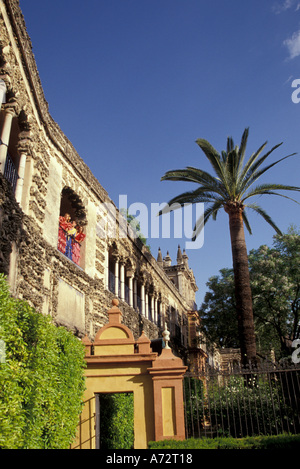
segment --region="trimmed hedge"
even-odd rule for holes
[[[267,436],[247,437],[239,439],[229,438],[202,438],[196,439],[192,438],[182,441],[166,440],[155,442],[149,442],[149,449],[195,449],[193,450],[202,449],[273,449],[271,450],[280,449],[299,449],[300,445],[300,435],[279,435],[275,436]]]
[[[82,407],[82,398],[85,387],[84,374],[84,346],[73,334],[62,327],[57,327],[52,323],[51,318],[38,313],[24,301],[15,299],[10,296],[6,278],[0,273],[0,339],[2,347],[2,356],[0,364],[0,449],[64,449],[69,447],[74,438],[79,417]]]

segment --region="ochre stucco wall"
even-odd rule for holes
[[[86,337],[83,341],[86,347],[86,357],[87,367],[85,371],[86,383],[86,389],[84,399],[84,406],[81,416],[76,439],[71,448],[78,449],[96,449],[96,395],[100,393],[109,393],[132,392],[134,397],[134,449],[147,449],[149,441],[165,438],[183,439],[184,435],[182,380],[186,367],[182,366],[182,360],[173,355],[170,349],[165,349],[159,357],[157,353],[151,353],[150,341],[144,334],[135,342],[132,332],[125,325],[121,324],[122,314],[118,307],[118,300],[113,300],[113,307],[108,311],[109,323],[105,326],[99,329],[93,345]],[[93,346],[94,354],[90,354]]]

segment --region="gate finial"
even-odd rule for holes
[[[170,349],[169,345],[168,344],[168,343],[170,339],[170,333],[167,328],[167,326],[165,323],[165,328],[162,334],[165,344],[165,349]]]

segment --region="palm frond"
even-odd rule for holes
[[[243,133],[240,146],[238,153],[238,174],[240,174],[243,167],[246,151],[247,144],[248,140],[249,132],[249,128],[246,128]]]
[[[245,226],[250,235],[252,235],[252,229],[251,229],[249,221],[246,214],[245,210],[244,210],[242,215]]]
[[[259,161],[258,163],[254,165],[255,169],[253,168],[252,167],[250,172],[246,177],[244,181],[243,193],[259,178],[267,171],[273,167],[286,159],[296,155],[296,153],[295,153],[288,155],[263,168],[262,170],[258,171],[257,170],[261,163],[258,165]],[[262,162],[266,159],[267,155],[268,157],[272,151],[280,145],[273,147],[273,149],[261,158],[260,161],[263,160]]]
[[[240,146],[235,146],[232,137],[228,137],[227,142],[227,152],[223,151],[222,156],[226,173],[226,179],[228,184],[227,189],[229,193],[231,198],[235,199],[238,192],[238,186],[239,176],[242,172],[246,149],[247,142],[250,129],[246,128],[243,133]]]
[[[200,176],[200,172],[196,175],[186,169],[181,169],[179,170],[171,170],[166,172],[164,176],[161,177],[161,181],[168,180],[172,181],[193,182],[198,183],[196,184],[202,183],[201,177]]]
[[[247,204],[246,207],[251,209],[253,210],[263,217],[266,222],[275,230],[277,234],[282,235],[282,233],[270,216],[258,205],[254,203],[252,204]]]
[[[194,236],[193,234],[192,241],[195,241],[199,235],[207,222],[211,216],[215,219],[218,211],[223,205],[223,201],[217,201],[211,205],[205,210],[204,215],[205,216],[201,217],[197,220],[193,230]]]
[[[224,162],[220,155],[215,149],[207,140],[203,139],[199,139],[195,141],[202,150],[208,159],[219,179],[221,180],[225,187],[228,192],[226,173],[224,165]]]
[[[281,190],[294,191],[300,192],[300,188],[295,186],[291,186],[279,184],[267,183],[269,184],[264,184],[257,186],[250,191],[246,195],[242,200],[243,202],[248,199],[254,196],[263,195],[274,195],[289,199],[290,200],[298,204],[299,204],[299,202],[292,198],[279,193],[273,191]]]
[[[161,214],[171,212],[173,204],[175,209],[185,204],[202,202],[210,204],[204,213],[203,222],[196,223],[194,240],[210,218],[215,220],[219,210],[227,204],[233,207],[237,206],[240,210],[243,205],[255,211],[280,234],[280,230],[270,216],[258,205],[254,203],[244,205],[247,200],[255,196],[276,195],[288,199],[299,204],[296,200],[281,193],[281,191],[300,191],[300,187],[281,184],[263,184],[253,187],[255,182],[270,169],[288,158],[295,155],[295,153],[285,156],[270,164],[263,167],[265,161],[282,143],[277,144],[268,151],[264,150],[268,142],[264,142],[250,157],[245,163],[245,158],[249,132],[249,128],[245,128],[239,146],[235,146],[232,136],[227,138],[226,150],[219,153],[206,139],[199,139],[195,141],[204,153],[213,168],[213,172],[211,173],[189,166],[185,169],[168,171],[160,180],[167,180],[193,182],[200,185],[197,190],[186,192],[171,199]],[[247,230],[252,233],[249,221],[245,210],[243,210],[243,221]]]
[[[187,169],[192,175],[194,174],[196,178],[198,174],[199,181],[200,183],[200,180],[203,185],[205,184],[207,188],[210,188],[210,190],[215,192],[222,196],[223,197],[227,197],[228,195],[225,187],[222,181],[217,177],[215,177],[206,172],[202,171],[197,168],[192,167],[188,166]]]
[[[250,171],[250,169],[254,163],[266,146],[268,142],[265,142],[265,143],[261,145],[257,151],[250,156],[244,167],[241,171],[239,175],[239,179],[237,183],[238,190],[242,190],[241,189],[244,183],[244,181],[247,175]]]
[[[200,169],[192,167],[188,167],[180,170],[174,170],[166,172],[164,176],[160,179],[163,180],[175,181],[188,182],[193,182],[205,186],[207,190],[215,192],[221,196],[226,197],[227,195],[223,185],[219,180],[219,179]]]
[[[234,142],[232,137],[228,137],[227,140],[227,154],[228,154],[234,150]]]
[[[182,207],[187,204],[204,203],[211,203],[217,200],[222,203],[223,199],[218,197],[213,193],[208,192],[205,188],[201,187],[193,191],[189,191],[181,194],[173,198],[159,211],[158,216],[172,212]]]

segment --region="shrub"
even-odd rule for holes
[[[244,376],[232,376],[226,380],[223,386],[214,383],[209,386],[208,397],[211,404],[210,415],[210,421],[213,428],[219,428],[219,437],[223,431],[223,436],[233,436],[238,438],[249,435],[254,435],[277,434],[280,427],[284,431],[288,431],[289,428],[294,428],[293,409],[285,403],[280,381],[270,375],[253,375],[246,385]],[[284,419],[281,414],[284,409]]]
[[[203,386],[203,381],[195,378],[187,377],[184,381],[186,426],[187,436],[199,437],[204,434],[204,423],[206,423],[206,431],[210,431],[219,436],[231,436],[238,438],[248,436],[285,433],[298,433],[299,429],[297,411],[297,402],[293,405],[290,388],[295,392],[295,386],[296,376],[292,383],[288,383],[288,378],[285,374],[280,376],[274,371],[249,374],[245,376],[241,373],[226,376],[211,373]]]
[[[0,365],[0,449],[61,449],[68,448],[74,438],[79,416],[82,406],[82,399],[85,386],[83,372],[85,364],[84,357],[84,348],[81,342],[64,328],[55,326],[49,317],[39,314],[24,301],[15,299],[10,296],[5,276],[0,275],[0,339],[5,345],[5,358]]]
[[[200,449],[270,449],[298,449],[300,442],[300,435],[282,435],[272,436],[247,437],[238,439],[230,438],[202,438],[196,439],[192,438],[182,441],[170,440],[166,440],[148,443],[149,449],[189,449],[193,450]]]
[[[104,394],[100,396],[100,445],[101,449],[132,449],[134,445],[134,412],[133,393],[116,393],[114,394]]]

